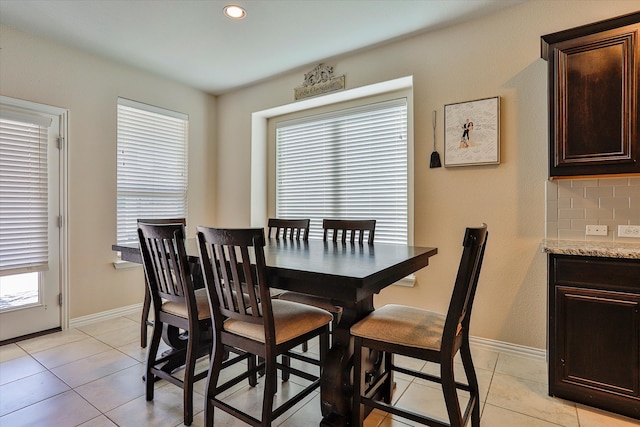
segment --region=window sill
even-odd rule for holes
[[[116,270],[127,269],[137,267],[141,267],[141,264],[136,263],[128,261],[124,261],[119,259],[115,261],[114,260],[113,265]]]
[[[412,274],[398,281],[393,284],[395,286],[410,287],[414,287],[415,285],[415,276],[416,275]]]

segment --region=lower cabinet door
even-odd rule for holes
[[[557,285],[553,297],[555,301],[553,333],[551,346],[556,348],[550,355],[550,394],[634,417],[640,419],[640,294]]]

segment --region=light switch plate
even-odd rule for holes
[[[640,238],[640,225],[618,225],[618,237]]]
[[[586,235],[599,236],[606,236],[608,232],[608,226],[606,225],[587,225],[586,228]]]

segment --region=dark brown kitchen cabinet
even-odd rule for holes
[[[640,12],[604,21],[542,36],[541,41],[541,56],[548,61],[549,127],[550,154],[549,159],[549,177],[640,173],[640,147],[638,129],[640,113]]]
[[[549,395],[600,408],[640,420],[640,260],[549,254],[549,325]]]

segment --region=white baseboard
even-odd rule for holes
[[[470,336],[470,343],[472,346],[498,352],[545,361],[547,360],[547,353],[545,349],[541,349],[530,347],[484,338]]]
[[[141,313],[143,303],[139,303],[133,305],[122,307],[116,309],[110,310],[76,318],[70,319],[69,324],[69,328],[75,328],[85,326],[89,324],[101,321],[108,320],[132,314],[137,314]]]

